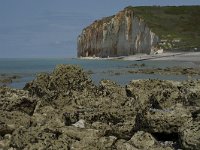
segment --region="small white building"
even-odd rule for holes
[[[151,54],[154,55],[158,54],[162,54],[164,51],[162,48],[154,47],[151,49]]]
[[[158,50],[153,53],[155,54],[162,54],[164,50],[162,49],[158,49]]]
[[[174,43],[178,43],[182,40],[178,39],[173,39],[172,43],[173,42]]]

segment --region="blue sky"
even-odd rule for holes
[[[95,20],[103,17],[112,15],[121,10],[125,7],[130,5],[134,6],[155,5],[200,5],[200,0],[97,0],[29,0],[0,0],[0,58],[12,58],[51,57],[76,57],[76,40],[82,29],[90,24]]]

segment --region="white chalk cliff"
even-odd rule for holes
[[[104,18],[96,21],[89,26],[84,29],[78,38],[77,47],[78,52],[77,53],[78,57],[89,57],[87,56],[106,57],[123,56],[132,55],[138,53],[143,53],[150,54],[156,46],[158,44],[159,40],[158,36],[154,33],[150,29],[143,19],[140,18],[135,15],[134,10],[127,8],[113,16]]]

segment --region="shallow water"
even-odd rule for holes
[[[16,88],[23,88],[26,83],[34,79],[37,73],[44,72],[52,72],[56,65],[61,64],[70,64],[79,65],[84,68],[84,70],[92,72],[91,77],[95,84],[98,84],[100,80],[104,79],[108,79],[113,80],[122,85],[128,84],[131,80],[136,79],[151,79],[174,80],[187,80],[189,76],[185,75],[174,75],[142,74],[131,74],[127,72],[130,70],[145,68],[161,68],[177,66],[186,67],[196,67],[198,66],[190,62],[167,61],[135,61],[113,60],[93,60],[71,59],[63,59],[65,58],[59,59],[54,58],[42,59],[38,59],[34,58],[30,59],[15,59],[0,59],[0,74],[16,74],[21,76],[21,78],[12,83],[8,86]],[[145,64],[143,68],[141,64]],[[198,75],[195,79],[196,78],[200,78]],[[139,66],[135,66],[136,63]]]

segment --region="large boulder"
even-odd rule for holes
[[[60,149],[64,150],[68,148],[73,140],[68,136],[67,135],[62,133],[62,130],[59,129],[59,127],[52,129],[54,128],[45,127],[45,126],[43,127],[35,127],[25,128],[23,127],[18,129],[13,132],[10,144],[11,147],[18,149],[23,149],[27,150],[32,149],[51,149],[53,150]]]
[[[29,92],[27,91],[22,90],[12,89],[5,87],[0,87],[0,110],[9,111],[20,111],[25,113],[29,115],[32,115],[33,113],[38,100],[38,98],[34,97],[30,97]]]
[[[65,127],[61,126],[51,126],[47,125],[49,126],[38,126],[34,127],[26,128],[23,127],[18,129],[13,132],[10,144],[11,147],[18,149],[50,149],[54,150],[61,149],[63,150],[68,149],[82,149],[91,147],[93,148],[97,148],[97,144],[101,142],[99,142],[100,138],[102,142],[102,143],[107,141],[110,139],[101,139],[102,138],[104,134],[97,130],[93,129],[81,129],[74,126]]]
[[[188,109],[191,108],[190,111],[192,111],[192,109],[196,109],[193,107],[200,107],[200,82],[199,80],[191,81],[177,82],[179,81],[170,81],[164,80],[166,81],[153,79],[149,79],[147,80],[133,80],[126,86],[127,96],[129,97],[133,97],[137,102],[137,104],[139,108],[139,110],[150,109],[148,108],[157,109],[167,109],[179,103],[183,105]]]
[[[144,131],[138,131],[138,132],[133,135],[133,136],[129,141],[130,144],[135,145],[133,146],[139,149],[148,149],[152,147],[157,144],[159,143],[157,142],[156,142],[155,138],[153,138],[151,134],[143,132]]]
[[[129,143],[135,147],[135,148],[140,149],[145,149],[143,150],[150,149],[158,149],[156,150],[160,149],[163,150],[161,149],[165,150],[163,149],[172,150],[173,148],[173,147],[166,145],[162,145],[149,133],[143,131],[139,131],[137,132],[133,135],[133,137],[127,142]]]
[[[119,150],[148,150],[146,149],[151,150],[173,150],[173,147],[168,145],[161,145],[161,143],[160,143],[149,133],[143,131],[139,131],[135,133],[130,140],[126,141],[121,139],[116,141],[115,145],[116,149]]]
[[[176,104],[177,103],[182,103],[183,101],[183,99],[179,98],[180,94],[180,92],[177,85],[181,84],[178,82],[165,81],[152,79],[148,79],[150,80],[133,80],[126,86],[126,90],[129,97],[134,97],[137,101],[140,106],[140,109],[151,108],[159,109],[164,108],[168,108]]]
[[[5,150],[9,149],[10,150],[10,144],[11,138],[11,134],[8,134],[4,135],[2,138],[1,136],[0,143],[0,149],[2,150],[6,149]]]
[[[50,125],[53,126],[51,125],[60,126],[64,126],[64,120],[62,118],[62,110],[61,112],[57,109],[56,109],[51,106],[45,106],[37,109],[36,110],[31,118],[32,126],[42,126],[46,125],[46,126]]]
[[[41,98],[42,100],[42,104],[40,105],[54,105],[54,107],[58,107],[60,108],[66,105],[69,105],[75,103],[76,106],[76,99],[78,99],[82,94],[84,98],[88,97],[91,93],[93,96],[96,92],[95,91],[95,87],[92,82],[90,78],[88,76],[80,67],[73,65],[58,65],[51,74],[39,74],[36,78],[36,79],[31,82],[26,84],[24,88],[24,89],[30,91],[31,95],[35,95]]]
[[[18,111],[14,111],[10,112],[0,110],[0,135],[4,136],[4,135],[8,134],[12,134],[13,131],[18,128],[23,127],[28,127],[26,128],[30,127],[31,123],[30,116],[24,113]]]
[[[122,97],[126,97],[126,91],[124,87],[122,87],[115,82],[108,80],[101,80],[99,86],[99,90],[101,95],[106,96],[113,96],[111,97],[116,98],[120,96],[120,97],[124,96]]]
[[[192,121],[192,117],[191,113],[180,104],[178,104],[173,107],[175,108],[165,109],[152,109],[146,110],[141,113],[138,113],[136,119],[136,130],[144,130],[151,133],[169,133],[167,134],[174,133],[178,133],[179,128],[181,128],[185,124],[191,121]]]
[[[192,122],[191,122],[185,126],[180,129],[180,134],[179,134],[182,146],[183,149],[194,150],[198,150],[200,147],[200,121],[196,122],[196,121]]]
[[[86,88],[88,88],[93,85],[91,80],[87,75],[80,67],[73,65],[58,65],[51,74],[39,74],[36,78],[36,79],[29,83],[28,82],[24,88],[25,89],[31,92],[29,93],[35,94],[41,97],[45,96],[46,95],[53,95],[51,96],[56,97],[60,94],[64,94],[68,95],[70,92],[71,91],[82,91]]]

